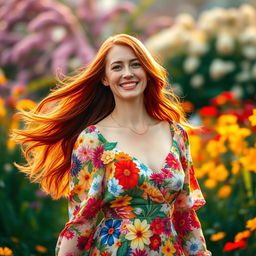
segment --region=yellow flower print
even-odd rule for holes
[[[173,256],[173,255],[175,252],[176,251],[174,247],[173,243],[170,243],[172,242],[168,240],[164,242],[164,247],[162,249],[162,253],[167,256]]]
[[[126,206],[131,204],[130,200],[133,198],[127,195],[124,196],[121,196],[112,201],[111,200],[111,204],[110,207],[113,208],[117,207]]]
[[[146,192],[152,200],[153,200],[160,203],[163,202],[163,196],[159,189],[154,188],[156,187],[149,186],[147,190],[146,188]]]
[[[114,160],[115,156],[115,153],[113,151],[107,150],[108,151],[104,151],[104,153],[102,155],[101,159],[103,162],[103,164],[107,164]]]
[[[112,163],[109,163],[106,167],[106,179],[109,180],[113,178],[114,176],[115,165],[113,161]]]
[[[74,145],[74,150],[76,150],[79,146],[79,145],[83,144],[84,140],[84,136],[80,136],[76,141]]]
[[[149,230],[150,226],[145,219],[141,222],[139,219],[135,219],[134,224],[135,225],[129,224],[127,224],[127,228],[129,231],[129,232],[125,237],[126,239],[131,240],[131,248],[134,249],[138,248],[142,250],[144,249],[144,244],[149,245],[150,241],[150,239],[148,239],[152,236],[152,232],[153,231]]]
[[[78,178],[79,180],[79,185],[80,185],[86,190],[88,190],[91,184],[91,179],[92,179],[91,175],[88,171],[87,168],[84,169],[79,172]]]
[[[116,153],[116,158],[118,161],[127,160],[131,160],[132,159],[131,156],[128,155],[128,154],[121,152],[117,154]]]

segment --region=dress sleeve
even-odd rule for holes
[[[100,158],[103,151],[103,145],[98,145],[96,133],[90,133],[83,131],[78,137],[73,150],[72,154],[70,174],[71,179],[70,180],[69,211],[69,219],[59,236],[56,248],[56,256],[62,256],[73,255],[77,256],[82,255],[89,255],[91,245],[96,225],[97,218],[103,204],[102,197],[104,172],[103,168],[103,164]]]
[[[206,249],[206,245],[200,222],[195,211],[205,204],[205,201],[194,173],[194,169],[191,157],[188,136],[184,129],[180,127],[181,131],[180,139],[181,160],[183,169],[185,173],[184,185],[182,189],[179,193],[174,204],[173,221],[175,228],[177,232],[179,243],[182,249],[186,256],[210,256],[211,252]]]

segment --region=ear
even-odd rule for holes
[[[104,77],[101,79],[101,83],[102,82],[104,86],[109,86],[107,79]]]

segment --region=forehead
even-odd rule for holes
[[[119,61],[129,61],[129,60],[137,58],[137,57],[134,52],[129,46],[119,45],[114,45],[110,50],[107,55],[106,58],[106,64],[111,64],[112,62]]]

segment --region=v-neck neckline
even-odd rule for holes
[[[142,161],[136,157],[118,148],[118,142],[113,141],[108,141],[106,138],[99,129],[95,125],[91,125],[98,134],[100,134],[105,141],[105,143],[116,143],[115,148],[119,153],[123,153],[128,155],[130,157],[138,162],[143,165],[154,174],[156,173],[157,174],[161,173],[161,172],[165,167],[166,161],[170,154],[174,155],[172,152],[173,149],[175,145],[174,140],[175,142],[175,131],[173,127],[171,126],[173,125],[172,121],[168,121],[169,125],[169,130],[171,134],[171,143],[172,143],[168,152],[165,158],[164,157],[164,161],[160,167],[161,168],[157,171],[156,171],[151,168],[146,164]]]

